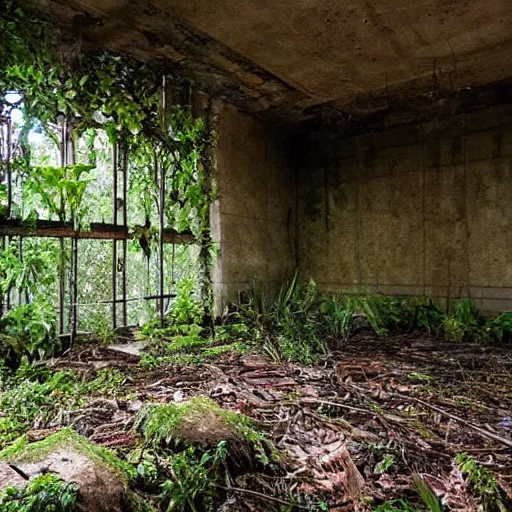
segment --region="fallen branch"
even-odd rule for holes
[[[370,410],[344,404],[324,400],[314,399],[301,399],[293,403],[300,405],[327,405],[335,407],[341,408],[355,412],[358,412],[366,414],[374,415],[378,412]]]
[[[215,487],[228,491],[232,492],[236,492],[250,495],[269,501],[275,502],[285,506],[297,508],[303,510],[310,510],[310,508],[308,507],[291,502],[269,495],[255,491],[247,489],[230,486],[224,486],[215,484]]]
[[[403,399],[411,399],[418,403],[419,403],[444,416],[452,419],[467,426],[484,437],[496,441],[505,445],[512,448],[512,441],[490,431],[477,426],[468,421],[438,407],[415,397],[409,397],[394,393],[392,394]]]

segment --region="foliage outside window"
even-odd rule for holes
[[[208,212],[210,197],[203,155],[208,140],[205,120],[194,118],[190,107],[173,104],[173,91],[182,85],[161,62],[145,62],[105,52],[83,53],[78,44],[70,43],[50,24],[19,8],[17,2],[8,0],[0,16],[0,113],[3,124],[12,123],[12,136],[9,163],[5,157],[5,140],[0,176],[4,181],[0,188],[1,216],[22,221],[27,227],[35,227],[40,220],[55,220],[71,224],[74,229],[88,230],[90,222],[112,223],[111,173],[113,164],[109,148],[114,144],[126,155],[128,174],[127,215],[129,227],[134,239],[128,245],[128,252],[147,258],[147,276],[154,273],[154,263],[149,264],[150,255],[157,252],[157,228],[161,205],[158,176],[165,176],[166,198],[164,216],[166,228],[190,234],[207,245],[209,239]],[[16,256],[16,248],[10,244],[0,262],[0,277],[4,294],[15,288],[24,299],[19,306],[56,302],[49,293],[48,273],[36,272],[38,266],[58,265],[54,251],[44,251],[45,242],[33,239],[30,243],[42,261],[33,260],[26,250]],[[184,252],[178,248],[166,254],[167,266],[182,258],[183,268],[198,267],[198,262],[185,261],[191,257],[198,258],[210,250]],[[10,211],[7,211],[6,165],[16,181]],[[109,253],[90,250],[82,264],[86,266],[90,258],[100,258],[105,272],[108,268]],[[64,263],[68,265],[72,254],[67,246],[61,245]],[[64,129],[70,147],[63,150],[60,146]],[[79,275],[87,275],[87,267],[78,269]],[[52,318],[45,340],[54,328]],[[162,88],[164,80],[171,85]],[[92,281],[89,275],[84,284]]]

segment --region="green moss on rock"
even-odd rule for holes
[[[127,479],[134,471],[132,466],[118,458],[112,451],[97,445],[93,443],[70,428],[65,428],[40,441],[30,443],[25,436],[21,436],[11,445],[0,451],[0,460],[12,463],[20,461],[29,462],[35,462],[43,459],[48,455],[58,449],[73,449],[86,456],[97,463],[102,464],[116,471],[123,479]]]
[[[127,509],[125,505],[129,499],[130,493],[129,485],[130,477],[134,472],[133,467],[120,459],[111,451],[93,444],[87,439],[70,429],[64,429],[39,442],[29,443],[25,437],[20,438],[12,445],[0,452],[0,460],[13,464],[31,478],[35,478],[47,472],[54,474],[66,482],[76,484],[79,491],[81,510],[88,512],[123,512]]]
[[[256,451],[256,455],[264,464],[268,461],[265,448],[271,452],[274,450],[263,434],[257,431],[252,420],[242,414],[223,409],[213,401],[204,397],[195,397],[188,401],[176,404],[148,405],[141,410],[136,418],[135,427],[146,443],[156,448],[168,447],[174,445],[197,445],[205,447],[212,447],[223,441],[230,442],[230,447],[247,452]]]

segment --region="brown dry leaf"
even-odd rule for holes
[[[340,463],[344,470],[344,472],[341,477],[341,482],[344,486],[349,496],[353,497],[357,497],[365,484],[365,480],[355,465],[345,444],[343,444],[326,456],[324,456],[321,460],[322,465],[333,468]]]
[[[478,512],[478,506],[467,490],[467,487],[461,472],[458,467],[454,467],[448,476],[421,475],[430,486],[437,496],[448,503],[451,511],[458,512]]]

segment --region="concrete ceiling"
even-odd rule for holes
[[[512,78],[512,0],[401,0],[156,0],[25,0],[29,5],[46,12],[90,45],[99,45],[144,59],[155,58],[169,59],[205,84],[212,92],[253,112],[272,111],[291,116],[304,116],[323,105],[354,115],[375,113],[395,107],[411,108],[415,105],[442,101],[465,90]]]

